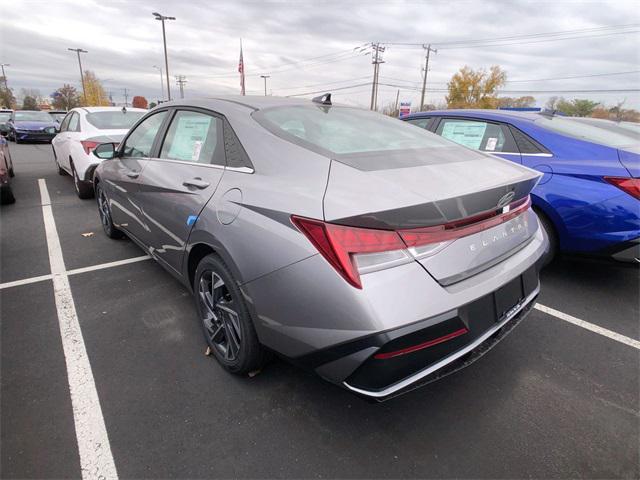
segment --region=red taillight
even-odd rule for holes
[[[95,147],[99,145],[99,142],[85,140],[80,142],[81,143],[86,154],[89,155]]]
[[[637,199],[640,199],[640,178],[617,177],[613,177],[605,176],[604,180],[613,185],[619,188],[630,195]]]
[[[291,220],[298,229],[303,232],[325,258],[349,283],[358,288],[362,288],[358,271],[352,256],[359,253],[370,253],[404,249],[405,245],[396,232],[392,231],[376,230],[342,226],[302,217],[292,216]]]
[[[504,213],[490,212],[441,225],[395,231],[389,230],[379,230],[338,225],[307,218],[292,216],[291,221],[311,242],[329,263],[352,285],[358,288],[362,288],[359,271],[364,273],[405,263],[432,255],[444,248],[452,241],[499,225],[521,214],[530,207],[530,197],[509,204]],[[389,252],[384,258],[376,259],[366,254]],[[429,245],[433,247],[420,248]]]
[[[530,207],[530,197],[526,197],[526,199],[515,202],[510,205],[505,213],[495,214],[482,214],[475,216],[441,225],[403,230],[398,232],[408,247],[412,247],[449,241],[471,235],[488,229],[506,222],[521,214]]]
[[[396,357],[417,351],[439,344],[458,337],[467,333],[468,329],[464,327],[460,329],[435,339],[431,340],[395,351],[376,354],[374,356],[375,359],[387,359]]]

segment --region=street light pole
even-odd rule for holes
[[[163,42],[164,48],[165,66],[165,70],[167,90],[167,95],[169,102],[171,99],[168,63],[167,48],[166,43],[165,20],[176,20],[176,17],[165,16],[160,14],[156,12],[151,13],[155,16],[155,19],[161,21],[162,23]]]
[[[1,63],[3,64],[0,64],[2,70],[2,74],[4,81],[6,91],[7,89],[8,91],[8,85],[6,76],[4,68],[6,66],[10,66],[10,64],[5,63]]]
[[[163,100],[164,102],[164,91],[163,72],[162,68],[155,65],[152,67],[156,69],[160,72],[161,91],[162,102]]]
[[[88,51],[78,48],[74,49],[72,48],[68,48],[69,51],[72,51],[77,53],[77,55],[79,66],[83,91],[83,96],[85,104],[86,106],[87,100],[86,91],[84,77],[81,62],[80,53],[88,53]]]
[[[267,79],[271,77],[268,75],[260,75],[264,80],[264,95],[267,96]]]

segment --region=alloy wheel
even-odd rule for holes
[[[102,225],[104,230],[108,233],[111,227],[110,214],[109,208],[108,201],[104,192],[100,188],[98,198],[98,203],[99,213]]]
[[[203,317],[202,319],[208,338],[211,347],[215,348],[221,358],[228,362],[236,361],[240,352],[242,338],[239,315],[236,310],[235,303],[225,283],[217,273],[207,269],[201,276],[198,288],[198,297]]]

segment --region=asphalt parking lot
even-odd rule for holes
[[[501,343],[477,363],[445,379],[385,403],[369,403],[283,361],[275,360],[254,378],[238,378],[225,373],[211,357],[204,356],[205,346],[191,297],[183,287],[128,240],[113,241],[103,236],[94,201],[77,199],[70,176],[58,176],[49,145],[11,145],[16,174],[14,187],[17,203],[0,208],[1,418],[1,478],[76,478],[82,476],[79,450],[84,441],[73,418],[84,399],[76,396],[73,408],[59,311],[57,307],[41,197],[41,183],[46,184],[79,326],[93,377],[114,465],[120,478],[258,477],[263,478],[333,477],[350,478],[450,477],[497,478],[639,478],[640,420],[639,279],[638,268],[590,261],[562,260],[543,272],[540,304],[607,330],[589,329],[537,309]],[[626,343],[604,335],[608,331],[620,334]]]

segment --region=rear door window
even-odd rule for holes
[[[75,132],[79,132],[80,131],[79,120],[79,116],[77,113],[73,112],[69,121],[67,131]]]
[[[444,138],[448,139],[466,147],[491,153],[518,153],[511,134],[506,126],[500,124],[478,120],[460,119],[448,119],[446,118],[441,120],[436,132]]]
[[[224,142],[222,138],[222,123],[220,119],[211,115],[192,111],[177,111],[166,134],[160,154],[160,159],[165,159],[186,162],[209,164],[224,165]]]
[[[412,124],[424,129],[429,129],[430,124],[434,119],[430,117],[431,118],[421,118],[406,120],[408,124],[409,123]]]

